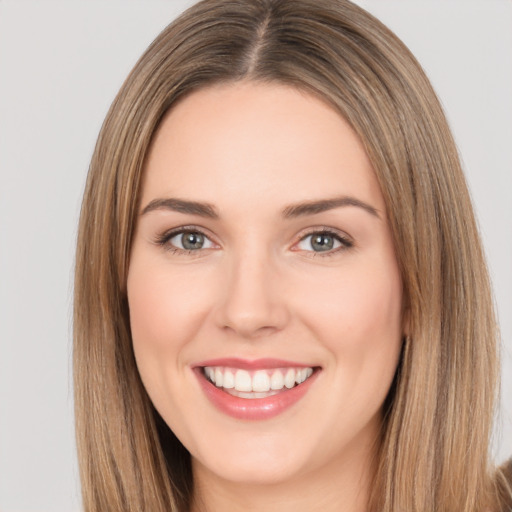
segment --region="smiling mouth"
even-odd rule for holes
[[[201,369],[204,376],[207,380],[218,388],[232,396],[247,399],[261,399],[273,396],[296,387],[309,379],[316,370],[312,367],[295,367],[263,369],[253,371],[237,368],[218,366],[206,366]]]
[[[208,400],[218,411],[237,420],[250,421],[268,420],[281,414],[299,403],[314,385],[323,369],[319,366],[309,366],[284,360],[266,358],[251,360],[236,358],[223,358],[200,362],[192,367],[201,389]]]

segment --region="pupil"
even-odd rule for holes
[[[319,234],[312,237],[311,243],[312,247],[315,251],[326,251],[332,249],[334,244],[334,240],[332,236]]]
[[[204,236],[199,233],[187,233],[182,236],[182,244],[184,249],[188,250],[201,249],[204,243]]]

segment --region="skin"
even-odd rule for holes
[[[134,351],[142,380],[155,407],[192,455],[195,489],[194,511],[280,510],[364,511],[372,474],[372,461],[381,424],[382,405],[395,373],[404,331],[402,317],[402,285],[381,191],[361,141],[338,113],[317,98],[286,86],[243,82],[210,87],[190,94],[168,113],[155,136],[146,165],[139,218],[137,223],[127,283]],[[224,357],[284,359],[322,368],[304,398],[274,418],[261,421],[237,420],[217,410],[206,398],[191,368],[200,361]],[[359,200],[375,210],[374,214],[359,206],[347,205],[296,217],[284,217],[282,211],[292,204],[344,196]],[[218,219],[161,208],[143,212],[152,201],[169,197],[208,203],[218,211]],[[190,252],[176,251],[180,235],[159,245],[163,233],[184,226],[207,235],[204,247]],[[318,252],[312,244],[311,233],[327,228],[350,243],[336,242],[331,250]]]

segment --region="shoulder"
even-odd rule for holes
[[[500,512],[512,512],[512,457],[498,469],[496,475],[496,487],[499,498],[500,506]]]

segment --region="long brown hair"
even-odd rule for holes
[[[411,336],[404,342],[401,361],[387,400],[374,485],[368,510],[384,512],[468,511],[499,510],[511,496],[502,473],[493,474],[488,451],[497,390],[498,359],[497,332],[488,276],[471,203],[452,136],[439,102],[423,70],[402,42],[376,19],[347,0],[204,0],[185,12],[159,35],[135,66],[112,104],[100,133],[90,167],[80,218],[76,263],[74,314],[74,359],[76,423],[84,511],[188,511],[193,485],[188,453],[170,431],[153,408],[139,378],[131,344],[126,279],[144,163],[152,137],[165,113],[183,96],[214,83],[247,80],[288,84],[318,96],[338,111],[359,135],[371,160],[385,200],[404,286]]]

